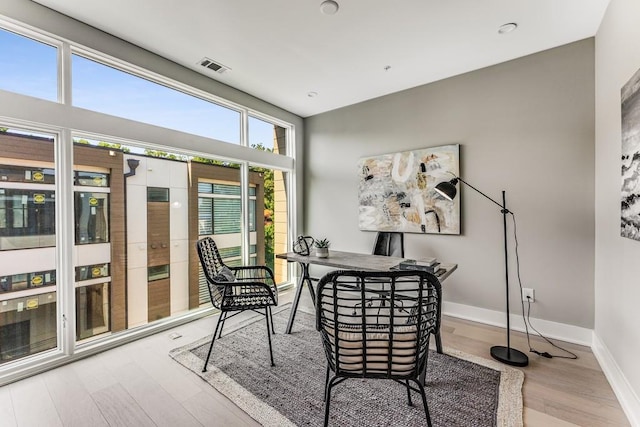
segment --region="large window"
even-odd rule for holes
[[[0,69],[0,89],[53,101],[58,101],[57,48],[14,33],[0,28],[0,51],[3,57]]]
[[[15,371],[18,359],[23,373],[36,366],[28,356],[39,354],[38,364],[81,351],[94,351],[106,343],[130,336],[129,330],[161,328],[193,310],[208,312],[210,303],[193,241],[212,236],[228,266],[258,264],[273,267],[279,285],[288,281],[288,265],[275,261],[275,253],[286,251],[290,237],[288,182],[294,163],[287,145],[293,132],[291,126],[210,94],[65,41],[57,41],[50,35],[40,38],[34,30],[20,32],[13,23],[10,31],[0,30],[0,47],[10,53],[0,69],[0,98],[19,101],[2,103],[0,134],[0,386]],[[57,88],[68,88],[71,97],[61,96],[58,104]],[[7,104],[21,109],[19,116],[12,119]],[[58,75],[57,69],[66,70],[58,60],[71,65],[73,70]],[[34,89],[42,86],[52,89],[47,96]],[[167,133],[157,126],[176,130]],[[36,71],[50,79],[38,78]],[[59,116],[61,123],[51,123]],[[22,95],[44,98],[36,100]]]
[[[72,57],[73,78],[72,87],[73,105],[80,107],[142,122],[187,132],[236,144],[240,144],[240,113],[233,110],[125,72],[75,54]]]

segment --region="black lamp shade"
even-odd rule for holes
[[[450,181],[446,182],[442,182],[436,185],[435,190],[438,193],[448,200],[453,200],[457,193],[456,185],[459,179],[455,178]]]

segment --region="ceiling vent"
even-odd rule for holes
[[[210,59],[205,57],[200,62],[199,60],[199,65],[200,65],[217,73],[221,74],[231,69],[219,63],[217,63]]]

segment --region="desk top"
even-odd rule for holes
[[[377,255],[365,254],[330,250],[328,258],[321,258],[314,255],[305,256],[291,252],[276,255],[276,258],[285,259],[290,262],[298,262],[306,264],[311,264],[320,265],[342,269],[351,269],[375,271],[387,271],[396,266],[407,258],[401,258]],[[441,263],[439,267],[445,269],[445,272],[436,277],[441,281],[445,280],[457,268],[457,264],[447,264]]]

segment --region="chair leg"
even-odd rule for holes
[[[222,332],[227,315],[227,312],[223,312],[221,315],[222,320],[218,336],[218,338],[221,338]]]
[[[277,333],[275,331],[273,320],[272,311],[270,306],[267,307],[269,317],[270,317],[271,326],[271,330],[273,334]]]
[[[223,312],[219,317],[217,321],[216,326],[209,349],[208,353],[202,372],[206,372],[207,367],[215,340],[218,333],[218,330],[220,326],[225,321],[221,318],[227,313]]]
[[[323,397],[323,401],[325,401],[326,403],[327,398],[327,394],[329,378],[330,370],[329,364],[327,363],[326,373],[325,378],[325,384]]]
[[[432,424],[428,407],[427,402],[425,390],[423,385],[418,381],[416,381],[420,390],[421,395],[425,412],[428,427],[432,427]]]
[[[408,400],[408,404],[409,406],[413,406],[412,400],[411,397],[411,391],[409,383],[409,380],[406,380],[406,384]]]
[[[334,386],[334,382],[337,378],[336,376],[329,381],[328,382],[326,386],[326,391],[325,410],[324,427],[327,427],[329,422],[330,404],[330,398],[331,390]]]
[[[442,341],[440,332],[439,330],[435,333],[436,347],[437,353],[441,354],[443,353],[442,346]]]
[[[274,359],[273,361],[273,356],[271,338],[271,332],[272,324],[270,327],[270,314],[269,316],[270,310],[269,312],[268,306],[265,310],[265,315],[267,330],[269,348],[270,356],[271,366],[275,366]]]

